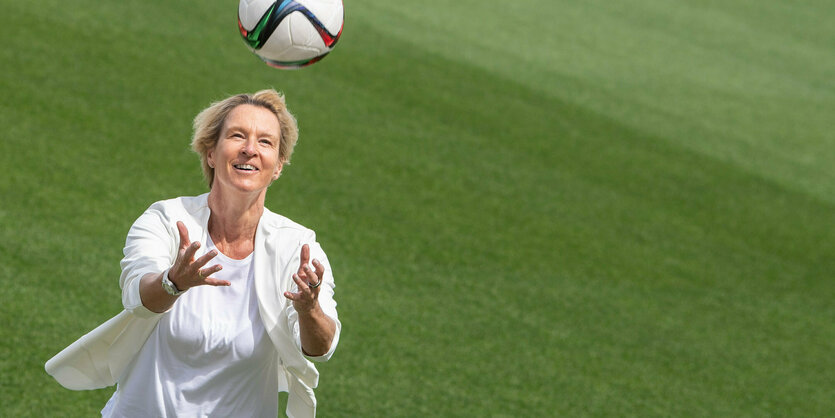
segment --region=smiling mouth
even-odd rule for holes
[[[254,172],[254,171],[258,171],[258,168],[248,164],[235,164],[232,166],[238,170]]]

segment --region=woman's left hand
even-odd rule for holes
[[[325,275],[324,265],[315,258],[312,262],[314,269],[309,266],[310,254],[309,245],[305,244],[301,250],[299,270],[292,276],[298,288],[298,293],[285,292],[284,296],[293,302],[293,306],[298,314],[302,352],[309,356],[321,356],[326,354],[330,349],[335,334],[336,326],[333,320],[323,312],[318,302],[321,283]]]
[[[292,301],[297,312],[310,312],[318,307],[318,296],[320,289],[321,281],[324,277],[325,269],[321,262],[315,259],[311,262],[315,270],[310,267],[310,250],[308,244],[303,244],[301,251],[299,270],[292,277],[298,288],[298,293],[285,292],[284,296]]]

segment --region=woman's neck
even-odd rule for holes
[[[213,242],[220,252],[233,259],[242,259],[249,255],[254,249],[254,239],[258,224],[264,209],[265,190],[257,194],[236,194],[223,193],[218,189],[213,188],[208,197],[208,203],[211,213],[208,224],[208,231]]]

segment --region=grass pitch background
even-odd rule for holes
[[[835,414],[835,307],[835,232],[835,137],[831,115],[835,114],[835,13],[829,2],[675,1],[576,2],[525,0],[513,2],[348,0],[345,31],[335,52],[320,63],[296,73],[268,69],[246,50],[235,29],[235,1],[0,1],[0,128],[0,307],[0,416],[93,416],[113,391],[72,392],[62,388],[43,372],[43,363],[53,354],[120,310],[118,282],[120,252],[130,223],[154,200],[205,192],[196,158],[188,149],[191,119],[202,107],[229,94],[271,87],[284,91],[302,129],[292,163],[268,194],[268,207],[317,230],[335,268],[343,337],[333,361],[321,366],[320,416],[825,416]]]

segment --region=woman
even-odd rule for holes
[[[185,197],[154,203],[131,227],[126,242],[120,282],[125,310],[71,345],[46,363],[47,371],[70,389],[94,389],[118,383],[116,391],[101,413],[106,417],[161,416],[277,416],[277,391],[289,391],[286,413],[292,417],[314,416],[316,403],[312,388],[317,387],[318,373],[311,361],[328,361],[336,347],[341,329],[333,296],[334,283],[329,264],[312,231],[264,208],[266,190],[279,176],[290,157],[297,138],[297,126],[281,95],[271,89],[248,95],[237,95],[211,105],[196,117],[192,147],[199,155],[211,192],[197,197]]]

